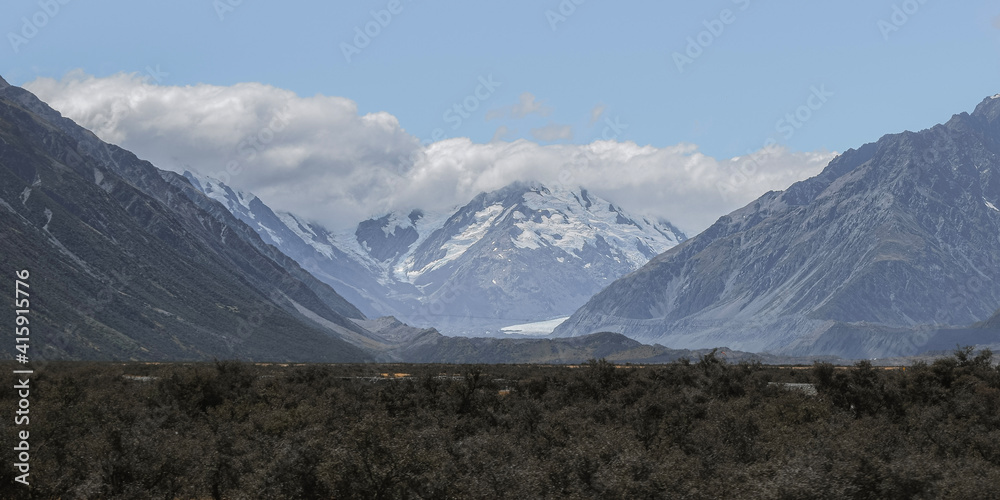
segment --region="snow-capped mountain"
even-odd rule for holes
[[[417,326],[433,326],[446,333],[470,335],[498,334],[502,326],[550,319],[568,315],[608,284],[645,264],[649,259],[685,240],[685,236],[667,222],[637,217],[583,189],[550,188],[535,184],[516,183],[496,191],[479,195],[462,207],[435,213],[416,210],[386,214],[361,222],[353,232],[334,233],[289,213],[275,213],[253,195],[237,192],[221,183],[189,172],[184,175],[199,189],[220,202],[270,242],[330,285],[370,316],[391,314]]]
[[[441,325],[447,331],[475,334],[478,330],[563,316],[615,279],[637,269],[663,249],[675,246],[686,237],[667,223],[633,216],[582,188],[573,190],[518,183],[490,193],[483,193],[455,212],[434,214],[415,211],[403,216],[391,214],[361,223],[353,237],[340,240],[357,246],[353,251],[366,254],[382,268],[387,281],[411,284],[420,290],[421,305],[414,320],[417,324]]]
[[[346,246],[337,242],[337,237],[321,226],[301,219],[290,213],[276,213],[254,195],[234,190],[217,180],[186,171],[184,175],[194,187],[225,206],[231,213],[256,231],[266,243],[271,244],[296,261],[305,269],[335,289],[350,302],[372,317],[390,315],[406,318],[405,312],[415,307],[411,298],[419,293],[413,287],[383,279],[382,267],[362,253],[347,254],[340,248]]]

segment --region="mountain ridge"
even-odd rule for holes
[[[210,359],[214,357],[245,357],[250,359],[365,360],[370,356],[340,338],[341,333],[363,335],[365,331],[333,310],[335,293],[301,272],[296,278],[290,263],[279,264],[253,248],[251,233],[233,234],[240,224],[214,217],[194,205],[161,178],[159,170],[126,151],[104,143],[24,90],[10,85],[0,90],[0,168],[6,171],[0,184],[3,209],[16,216],[4,218],[4,254],[4,269],[28,268],[51,289],[37,310],[42,328],[39,339],[52,357],[75,359]],[[338,327],[330,329],[301,312],[299,306]]]
[[[875,325],[875,329],[910,329],[939,323],[959,326],[981,320],[1000,305],[1000,288],[995,284],[1000,255],[995,251],[1000,221],[996,207],[1000,199],[1000,165],[996,119],[1000,112],[1000,101],[988,97],[973,112],[955,115],[947,123],[919,132],[894,133],[835,158],[819,175],[792,185],[783,192],[772,192],[720,219],[707,230],[650,261],[645,267],[613,283],[556,329],[556,335],[571,335],[608,329],[645,341],[669,343],[676,348],[725,343],[739,349],[797,354],[834,354],[864,357],[873,349],[850,345],[827,345],[821,353],[815,342],[837,324]],[[911,348],[901,339],[896,347],[885,345],[883,354]],[[978,285],[978,293],[968,293],[970,279]],[[956,306],[946,311],[938,306],[950,300]]]
[[[260,202],[254,195],[237,191],[211,178],[190,172],[184,174],[192,184],[225,206],[258,233],[373,316],[392,315],[419,326],[434,327],[451,335],[503,335],[499,329],[510,324],[547,320],[568,315],[607,282],[637,268],[659,252],[687,238],[669,223],[633,216],[584,189],[548,188],[538,183],[516,182],[496,191],[480,193],[463,206],[433,213],[415,209],[380,214],[359,223],[354,231],[333,232],[293,214],[273,211],[263,203],[254,210],[250,206]]]

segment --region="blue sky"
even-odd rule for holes
[[[879,0],[824,2],[739,0],[614,2],[598,0],[267,2],[256,0],[103,1],[37,0],[8,3],[0,25],[8,43],[0,49],[0,73],[12,84],[23,85],[71,119],[167,170],[196,170],[257,194],[276,209],[292,211],[332,227],[349,228],[362,218],[392,210],[447,208],[517,180],[585,187],[631,211],[666,218],[691,235],[764,193],[817,174],[836,153],[873,141],[885,134],[926,128],[975,107],[983,98],[1000,92],[1000,6],[995,1]]]
[[[533,0],[429,2],[423,0],[330,2],[281,2],[209,0],[84,2],[71,0],[15,52],[9,38],[42,10],[37,2],[8,2],[1,25],[9,41],[0,51],[0,74],[19,85],[41,76],[58,78],[75,67],[97,77],[158,67],[165,74],[162,84],[177,85],[261,82],[309,96],[319,93],[356,100],[361,112],[386,111],[398,117],[403,129],[420,138],[467,136],[475,142],[490,142],[499,127],[507,127],[509,138],[532,138],[532,129],[571,125],[572,138],[559,141],[586,144],[606,134],[609,118],[623,125],[616,138],[661,147],[690,141],[707,154],[725,158],[756,150],[769,136],[798,151],[843,150],[900,130],[925,128],[975,106],[983,97],[1000,92],[1000,5],[989,1],[881,0],[826,2],[726,0],[695,2],[634,2]],[[392,8],[398,12],[348,63],[341,43],[353,43],[358,29],[373,21],[372,12]],[[779,120],[808,102],[813,86],[834,94],[791,134],[775,129]],[[720,17],[732,21],[716,36],[700,38],[712,42],[680,72],[673,58]],[[489,111],[511,106],[527,91],[550,113],[486,120]],[[485,99],[466,100],[490,74],[501,85]],[[894,6],[911,11],[903,23],[893,22]],[[444,112],[471,103],[467,118]],[[603,104],[603,118],[591,125],[591,111]],[[893,24],[887,40],[879,21]]]

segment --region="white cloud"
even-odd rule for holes
[[[490,110],[486,114],[485,121],[507,117],[515,119],[520,119],[532,114],[536,114],[543,117],[549,116],[554,109],[537,100],[535,96],[529,92],[524,92],[519,97],[519,103],[512,105]]]
[[[465,138],[450,139],[423,147],[387,112],[359,115],[356,104],[349,99],[323,96],[300,97],[289,91],[254,83],[222,87],[202,84],[182,87],[149,85],[135,74],[96,78],[75,71],[60,80],[38,79],[24,86],[53,107],[110,142],[117,143],[162,168],[177,171],[189,169],[222,178],[237,188],[254,192],[275,209],[293,211],[336,229],[344,229],[371,215],[391,209],[441,209],[465,203],[480,192],[497,189],[517,180],[584,187],[634,212],[666,218],[691,235],[705,228],[721,216],[750,202],[768,190],[783,189],[795,181],[816,175],[834,155],[830,153],[793,153],[777,147],[763,151],[755,161],[747,157],[716,159],[702,154],[694,144],[657,148],[628,142],[600,141],[584,145],[562,144],[544,146],[525,140],[476,144]],[[241,168],[237,175],[225,175],[227,164]]]
[[[572,140],[573,136],[572,126],[568,125],[551,124],[543,127],[531,129],[531,134],[536,140],[544,142],[551,142],[561,140]]]
[[[589,123],[591,125],[595,124],[603,115],[606,109],[605,105],[599,104],[592,109],[590,118]]]
[[[251,190],[280,207],[333,225],[366,216],[379,201],[390,197],[402,170],[409,168],[420,152],[418,140],[403,131],[395,117],[384,112],[359,115],[356,103],[346,98],[320,96],[300,97],[289,91],[255,83],[246,83],[225,87],[202,84],[191,86],[161,86],[145,83],[139,75],[119,74],[102,79],[74,71],[58,81],[42,77],[24,86],[40,98],[108,142],[118,144],[163,169],[178,171],[189,169],[217,177],[233,185]]]
[[[428,148],[423,162],[410,178],[411,186],[399,200],[401,207],[419,206],[432,200],[441,200],[437,207],[444,208],[448,203],[471,199],[476,193],[498,189],[516,180],[537,181],[547,185],[582,186],[628,210],[669,220],[691,235],[705,229],[721,216],[745,205],[769,190],[784,189],[794,182],[817,174],[835,155],[831,153],[794,153],[780,147],[772,147],[749,156],[720,160],[701,154],[695,145],[684,144],[663,148],[640,146],[632,142],[598,141],[585,145],[562,144],[543,146],[523,139],[509,143],[474,144],[468,138],[457,138],[435,143]]]

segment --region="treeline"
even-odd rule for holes
[[[31,397],[31,491],[14,483],[15,468],[0,469],[0,492],[4,498],[121,499],[162,498],[341,498],[345,499],[474,498],[668,498],[839,499],[1000,498],[1000,370],[992,365],[991,353],[960,350],[953,357],[890,372],[863,362],[843,370],[824,363],[802,369],[726,363],[714,355],[657,367],[619,367],[597,360],[579,368],[527,366],[351,365],[262,366],[235,362],[176,365],[55,363],[35,375]],[[13,425],[4,425],[1,445],[9,458],[15,445]],[[12,390],[3,390],[1,407],[13,411],[16,405]],[[819,394],[809,394],[785,383],[813,384]]]

